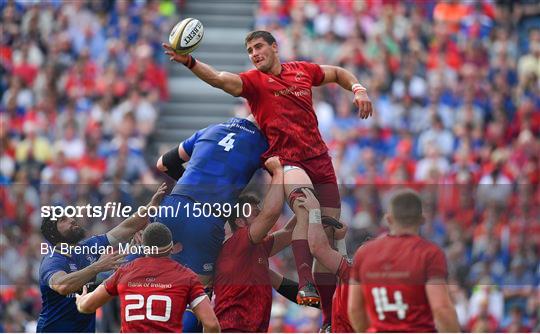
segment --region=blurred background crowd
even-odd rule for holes
[[[475,332],[540,332],[540,5],[535,1],[488,1],[460,2],[367,0],[363,1],[263,0],[257,5],[254,28],[268,29],[276,36],[282,60],[304,60],[344,66],[356,73],[369,93],[377,112],[371,120],[358,120],[349,95],[336,86],[314,89],[314,102],[321,132],[331,151],[342,192],[342,220],[349,226],[348,245],[350,255],[364,241],[386,231],[382,218],[391,189],[405,185],[417,189],[425,200],[426,223],[422,234],[440,245],[447,254],[452,294],[463,330]],[[155,157],[147,155],[160,105],[168,96],[167,78],[160,44],[181,12],[181,1],[53,1],[37,4],[8,1],[1,4],[0,47],[1,66],[0,145],[0,328],[9,331],[33,331],[41,305],[37,276],[40,260],[40,206],[45,205],[80,205],[116,202],[134,206],[147,201],[160,176],[153,168]],[[319,312],[297,307],[276,295],[270,328],[277,332],[319,331]],[[272,259],[272,266],[290,278],[295,278],[293,256],[287,251]],[[99,331],[115,330],[115,312],[99,312]],[[90,233],[100,233],[119,222],[111,219],[105,223],[87,224]],[[278,225],[283,224],[290,212],[285,212]]]

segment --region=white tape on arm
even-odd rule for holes
[[[336,247],[339,253],[344,256],[348,256],[345,239],[340,239],[335,241]]]
[[[192,310],[206,298],[208,298],[209,297],[205,294],[195,298],[190,304],[190,306],[191,310]]]
[[[314,224],[322,224],[321,213],[320,209],[312,209],[310,210],[309,211],[309,223]]]
[[[360,84],[358,83],[352,85],[351,89],[356,95],[356,92],[360,91],[364,91],[364,92],[368,90]]]

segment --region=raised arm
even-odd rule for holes
[[[165,50],[165,54],[171,58],[168,59],[182,64],[189,68],[197,77],[212,86],[223,90],[233,96],[239,96],[242,92],[242,81],[239,75],[233,73],[222,71],[218,71],[211,66],[193,58],[191,55],[182,55],[178,54],[172,49],[170,45],[163,43],[162,45]]]
[[[56,292],[64,296],[79,291],[83,286],[94,278],[98,273],[107,271],[118,268],[123,262],[124,255],[116,253],[111,254],[105,254],[100,257],[99,260],[85,268],[68,274],[64,271],[60,270],[53,274],[50,278],[48,283],[50,288]]]
[[[146,217],[146,213],[149,208],[158,206],[162,199],[165,194],[167,187],[165,183],[162,183],[148,204],[133,215],[125,220],[106,234],[111,244],[116,243],[129,241],[138,231],[143,229],[148,223],[148,217]]]
[[[113,298],[113,296],[109,295],[103,284],[100,284],[92,293],[87,293],[87,288],[83,287],[82,295],[76,294],[76,301],[77,309],[80,313],[89,314],[96,312],[97,309],[102,306]]]
[[[359,110],[359,118],[365,119],[373,115],[373,107],[366,90],[359,82],[353,73],[341,67],[326,65],[320,65],[325,75],[324,79],[321,85],[329,83],[336,83],[346,90],[354,92],[354,102]]]
[[[338,273],[339,267],[343,257],[339,252],[335,250],[330,246],[329,241],[323,227],[319,202],[318,201],[311,191],[307,191],[303,189],[304,198],[299,198],[300,206],[304,207],[309,213],[308,237],[308,241],[311,253],[320,263],[334,274]]]
[[[285,248],[291,244],[292,239],[292,235],[294,228],[296,225],[296,215],[293,215],[283,228],[273,233],[274,240],[270,256],[272,256],[278,253]]]
[[[249,230],[250,238],[253,243],[258,243],[262,241],[280,216],[284,200],[283,175],[283,169],[278,157],[270,157],[265,163],[265,165],[272,175],[272,179],[269,191],[267,193],[264,200],[264,205],[260,214],[256,217],[254,222],[250,225]]]

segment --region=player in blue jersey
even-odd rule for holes
[[[123,255],[117,253],[100,255],[96,249],[110,245],[114,247],[119,243],[129,241],[136,232],[144,228],[148,222],[143,208],[138,213],[127,219],[105,234],[91,237],[85,240],[85,231],[73,218],[61,217],[55,220],[44,216],[41,228],[41,232],[49,244],[51,252],[43,257],[39,271],[40,288],[42,296],[42,307],[37,326],[37,332],[95,332],[95,314],[82,314],[77,311],[75,300],[75,293],[81,290],[84,285],[95,282],[97,273],[108,271],[116,268],[121,264]],[[152,198],[146,208],[155,207],[161,202],[166,190],[166,185],[162,184]],[[72,246],[95,246],[96,250],[82,251],[62,252],[62,244]]]
[[[238,197],[260,165],[260,155],[268,149],[268,143],[254,122],[247,119],[233,118],[225,122],[209,126],[199,131],[159,158],[157,167],[178,181],[170,195],[165,197],[160,206],[165,207],[179,208],[177,216],[166,214],[168,210],[159,210],[160,216],[156,220],[166,225],[172,232],[174,242],[181,245],[183,251],[173,254],[173,258],[197,273],[204,285],[210,281],[215,261],[222,246],[226,217],[220,216],[220,212],[225,213],[223,209],[228,206],[234,207]],[[199,205],[207,203],[213,208],[211,213],[197,215],[194,204]],[[184,162],[188,162],[186,168],[180,167]]]

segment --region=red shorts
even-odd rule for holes
[[[333,167],[331,157],[326,152],[318,156],[302,161],[291,161],[280,158],[282,166],[295,166],[304,170],[309,177],[314,187],[316,195],[320,203],[321,207],[340,208],[341,204],[339,189],[338,189],[336,176]]]

